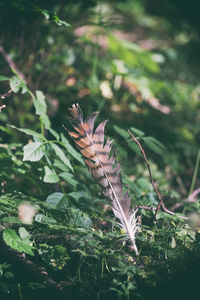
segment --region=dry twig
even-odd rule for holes
[[[175,214],[175,213],[171,211],[166,208],[163,202],[163,200],[158,190],[157,189],[153,179],[151,171],[150,166],[145,153],[140,143],[130,130],[128,130],[128,131],[132,138],[137,144],[143,156],[148,169],[149,174],[149,178],[152,185],[157,195],[159,202],[157,206],[158,207],[154,207],[140,206],[138,207],[141,208],[151,210],[155,210],[155,219],[159,210],[160,211],[161,206],[163,210],[167,213],[171,215],[175,215],[175,216],[180,218],[185,219],[187,220],[188,218],[184,216],[180,216]]]
[[[13,70],[17,73],[20,78],[26,82],[26,79],[23,73],[18,69],[16,65],[12,59],[6,52],[3,46],[1,44],[0,46],[0,51],[5,60],[8,64],[10,66],[11,70]]]

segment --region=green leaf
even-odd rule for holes
[[[67,172],[69,171],[69,168],[65,165],[59,160],[55,159],[54,162],[54,164],[53,165],[58,168],[58,169],[62,171]]]
[[[125,139],[131,138],[130,137],[130,136],[128,132],[115,125],[114,127],[113,127],[116,132]]]
[[[39,223],[46,224],[55,224],[57,223],[56,220],[50,217],[48,217],[42,214],[37,214],[35,217],[35,221]]]
[[[2,75],[0,75],[0,81],[5,81],[10,80],[10,78]]]
[[[47,105],[45,101],[45,97],[42,91],[37,90],[36,93],[36,98],[33,99],[34,107],[35,105],[36,114],[40,116],[43,123],[46,129],[49,129],[51,125],[49,118],[46,113],[47,113]]]
[[[148,137],[148,140],[152,141],[152,142],[164,150],[166,150],[166,148],[163,144],[153,137]]]
[[[73,171],[73,168],[69,160],[65,155],[64,153],[60,148],[60,147],[53,143],[50,144],[51,146],[54,150],[56,154],[63,163]]]
[[[43,14],[46,19],[49,19],[50,16],[48,11],[46,10],[41,10],[42,15]]]
[[[144,132],[136,128],[132,127],[130,128],[132,132],[133,130],[133,134],[139,137],[140,137],[144,136]]]
[[[40,117],[44,125],[45,129],[48,129],[49,131],[51,124],[49,117],[45,114],[43,115],[40,116]]]
[[[140,150],[138,146],[135,142],[136,141],[132,140],[128,142],[128,144],[129,148],[133,150],[135,152],[142,157],[141,151]]]
[[[56,192],[52,194],[47,197],[46,202],[46,203],[52,207],[53,207],[62,211],[66,211],[64,210],[68,209],[69,205],[69,201],[67,197],[62,193]]]
[[[27,230],[26,231],[25,227],[20,227],[19,230],[19,234],[21,239],[24,240],[29,240],[31,236]]]
[[[42,143],[40,142],[32,142],[34,143],[30,143],[23,147],[24,154],[23,161],[31,161],[33,162],[38,161],[43,157],[44,153],[44,147]]]
[[[34,247],[29,244],[29,243],[22,241],[15,231],[16,230],[14,230],[10,228],[6,228],[3,233],[3,238],[6,244],[12,248],[20,252],[22,252],[26,253],[30,255],[34,255],[34,251],[33,253]]]
[[[64,194],[59,192],[54,192],[56,193],[51,194],[47,197],[46,202],[47,204],[56,208],[56,207],[58,204],[65,196]]]
[[[153,191],[153,187],[152,185],[147,179],[143,178],[139,178],[137,181],[137,185],[141,188],[142,192],[144,192]]]
[[[73,225],[77,227],[81,227],[87,229],[89,229],[91,227],[92,223],[92,221],[87,214],[83,212],[78,209],[73,208],[72,210],[71,208],[71,213]]]
[[[13,128],[28,135],[29,135],[40,138],[40,139],[44,139],[43,135],[37,132],[30,129],[20,128],[17,127],[13,125],[9,125],[9,127]]]
[[[60,19],[57,15],[54,15],[53,18],[54,22],[58,25],[60,26],[63,25],[67,27],[71,27],[71,25],[65,21],[61,20]]]
[[[22,223],[19,219],[18,217],[5,217],[1,219],[2,224],[3,223],[16,224],[21,224]]]
[[[55,173],[56,172],[52,170],[47,166],[44,167],[45,173],[43,180],[44,182],[49,183],[58,183],[60,181],[59,176]]]
[[[85,191],[81,191],[77,192],[72,192],[68,194],[70,196],[75,200],[78,202],[80,199],[81,198],[86,198],[87,200],[88,196],[88,192],[87,194]]]
[[[20,80],[15,76],[11,78],[10,81],[10,86],[13,92],[16,93],[19,91],[20,85]]]
[[[36,114],[42,116],[40,115],[46,114],[47,110],[47,105],[45,101],[45,97],[42,91],[37,90],[36,93],[36,98],[34,100],[34,105],[36,110]]]
[[[165,151],[164,150],[166,149],[162,144],[152,137],[147,137],[143,138],[143,140],[147,147],[153,151],[161,156],[163,156]]]
[[[18,92],[21,87],[22,89],[22,94],[26,93],[28,90],[28,89],[25,82],[21,79],[15,76],[11,78],[10,81],[10,86],[13,92],[17,93]]]
[[[49,132],[57,139],[55,140],[59,140],[60,138],[59,134],[54,130],[51,128],[49,128]]]
[[[61,134],[61,138],[63,145],[71,156],[72,156],[83,165],[85,165],[81,155],[73,148],[67,139],[63,134]]]
[[[65,182],[73,186],[73,187],[77,187],[76,186],[78,183],[79,182],[74,179],[72,174],[71,173],[63,172],[58,175],[65,180]]]

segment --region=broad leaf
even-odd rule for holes
[[[29,244],[31,242],[28,242],[22,241],[15,231],[16,230],[14,230],[10,228],[6,228],[3,233],[3,238],[6,244],[12,248],[20,252],[22,252],[26,253],[30,255],[34,255],[34,251],[33,253],[34,247]]]
[[[42,143],[40,142],[32,142],[34,143],[30,143],[23,147],[24,154],[23,161],[31,161],[33,162],[38,161],[43,157],[44,153],[44,147]]]

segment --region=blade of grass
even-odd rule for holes
[[[189,195],[193,192],[197,177],[198,169],[199,169],[200,159],[200,149],[197,154],[197,158],[196,160],[194,172],[191,185],[188,197],[189,197]]]

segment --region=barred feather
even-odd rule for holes
[[[119,224],[127,233],[132,243],[132,246],[138,256],[138,251],[135,242],[135,237],[138,227],[137,220],[135,216],[136,211],[131,210],[131,200],[127,191],[124,196],[123,191],[122,182],[119,170],[121,165],[115,162],[115,157],[110,155],[112,142],[108,138],[104,146],[104,130],[107,120],[99,124],[94,132],[94,122],[99,112],[93,112],[84,122],[82,112],[78,104],[74,105],[69,109],[72,115],[73,116],[69,118],[75,131],[75,132],[67,131],[73,139],[76,145],[82,154],[85,161],[92,175],[101,186],[103,190],[103,193],[111,205],[115,216],[119,220]]]

